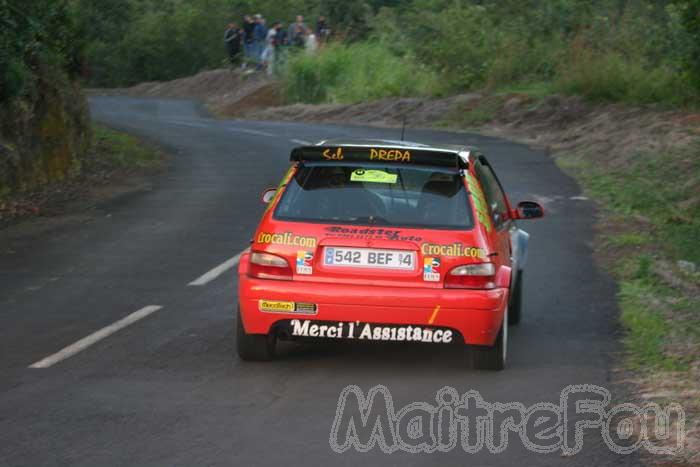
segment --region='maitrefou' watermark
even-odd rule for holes
[[[348,385],[340,394],[329,440],[331,449],[339,454],[352,449],[362,452],[378,449],[386,453],[401,451],[412,453],[448,452],[458,448],[471,455],[485,449],[494,454],[502,453],[510,442],[521,442],[528,450],[538,453],[561,453],[569,456],[580,452],[584,444],[584,436],[600,436],[609,449],[620,454],[628,454],[643,448],[653,454],[676,455],[685,447],[685,412],[679,404],[670,404],[664,408],[653,402],[642,406],[629,403],[611,405],[611,394],[607,389],[595,385],[584,384],[567,386],[561,391],[558,403],[540,402],[527,406],[519,402],[486,402],[478,391],[471,390],[461,394],[453,387],[445,386],[436,393],[435,403],[413,402],[396,410],[390,390],[384,385],[373,386],[366,394],[356,385]]]

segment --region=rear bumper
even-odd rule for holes
[[[484,345],[493,345],[502,322],[507,302],[508,290],[502,288],[491,290],[421,289],[330,284],[313,284],[300,282],[253,279],[244,273],[239,275],[239,304],[245,330],[250,334],[267,334],[275,324],[294,319],[328,322],[354,322],[448,328],[462,336],[465,344]],[[317,305],[316,313],[302,313],[261,311],[260,300],[268,301],[297,302]]]

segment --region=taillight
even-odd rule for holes
[[[253,252],[250,256],[250,262],[249,275],[252,277],[262,279],[292,280],[292,270],[287,260],[278,256],[266,253],[261,253]]]
[[[491,289],[495,288],[495,266],[491,263],[481,263],[466,265],[456,267],[449,272],[445,278],[444,287],[447,288],[487,289]]]

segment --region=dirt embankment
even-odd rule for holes
[[[614,104],[591,104],[578,97],[551,96],[540,100],[521,94],[495,96],[473,93],[438,99],[410,98],[395,98],[353,105],[337,104],[310,105],[298,104],[274,108],[250,109],[236,116],[252,119],[267,120],[271,119],[331,123],[373,125],[399,127],[405,120],[408,127],[437,127],[461,130],[476,130],[480,132],[512,138],[547,147],[556,152],[577,151],[584,146],[605,164],[624,165],[637,153],[686,146],[700,141],[700,115],[679,111],[665,111]]]

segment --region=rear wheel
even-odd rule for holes
[[[508,322],[509,312],[506,308],[506,312],[497,338],[493,346],[472,346],[470,352],[472,368],[480,370],[502,370],[505,366],[507,352]]]
[[[517,280],[510,292],[508,324],[515,325],[519,323],[521,319],[522,303],[522,292],[523,276],[524,272],[520,270],[517,275]]]
[[[236,334],[237,353],[240,358],[245,361],[268,361],[273,359],[275,355],[276,338],[274,335],[260,334],[247,334],[243,326],[240,310],[237,315]]]

